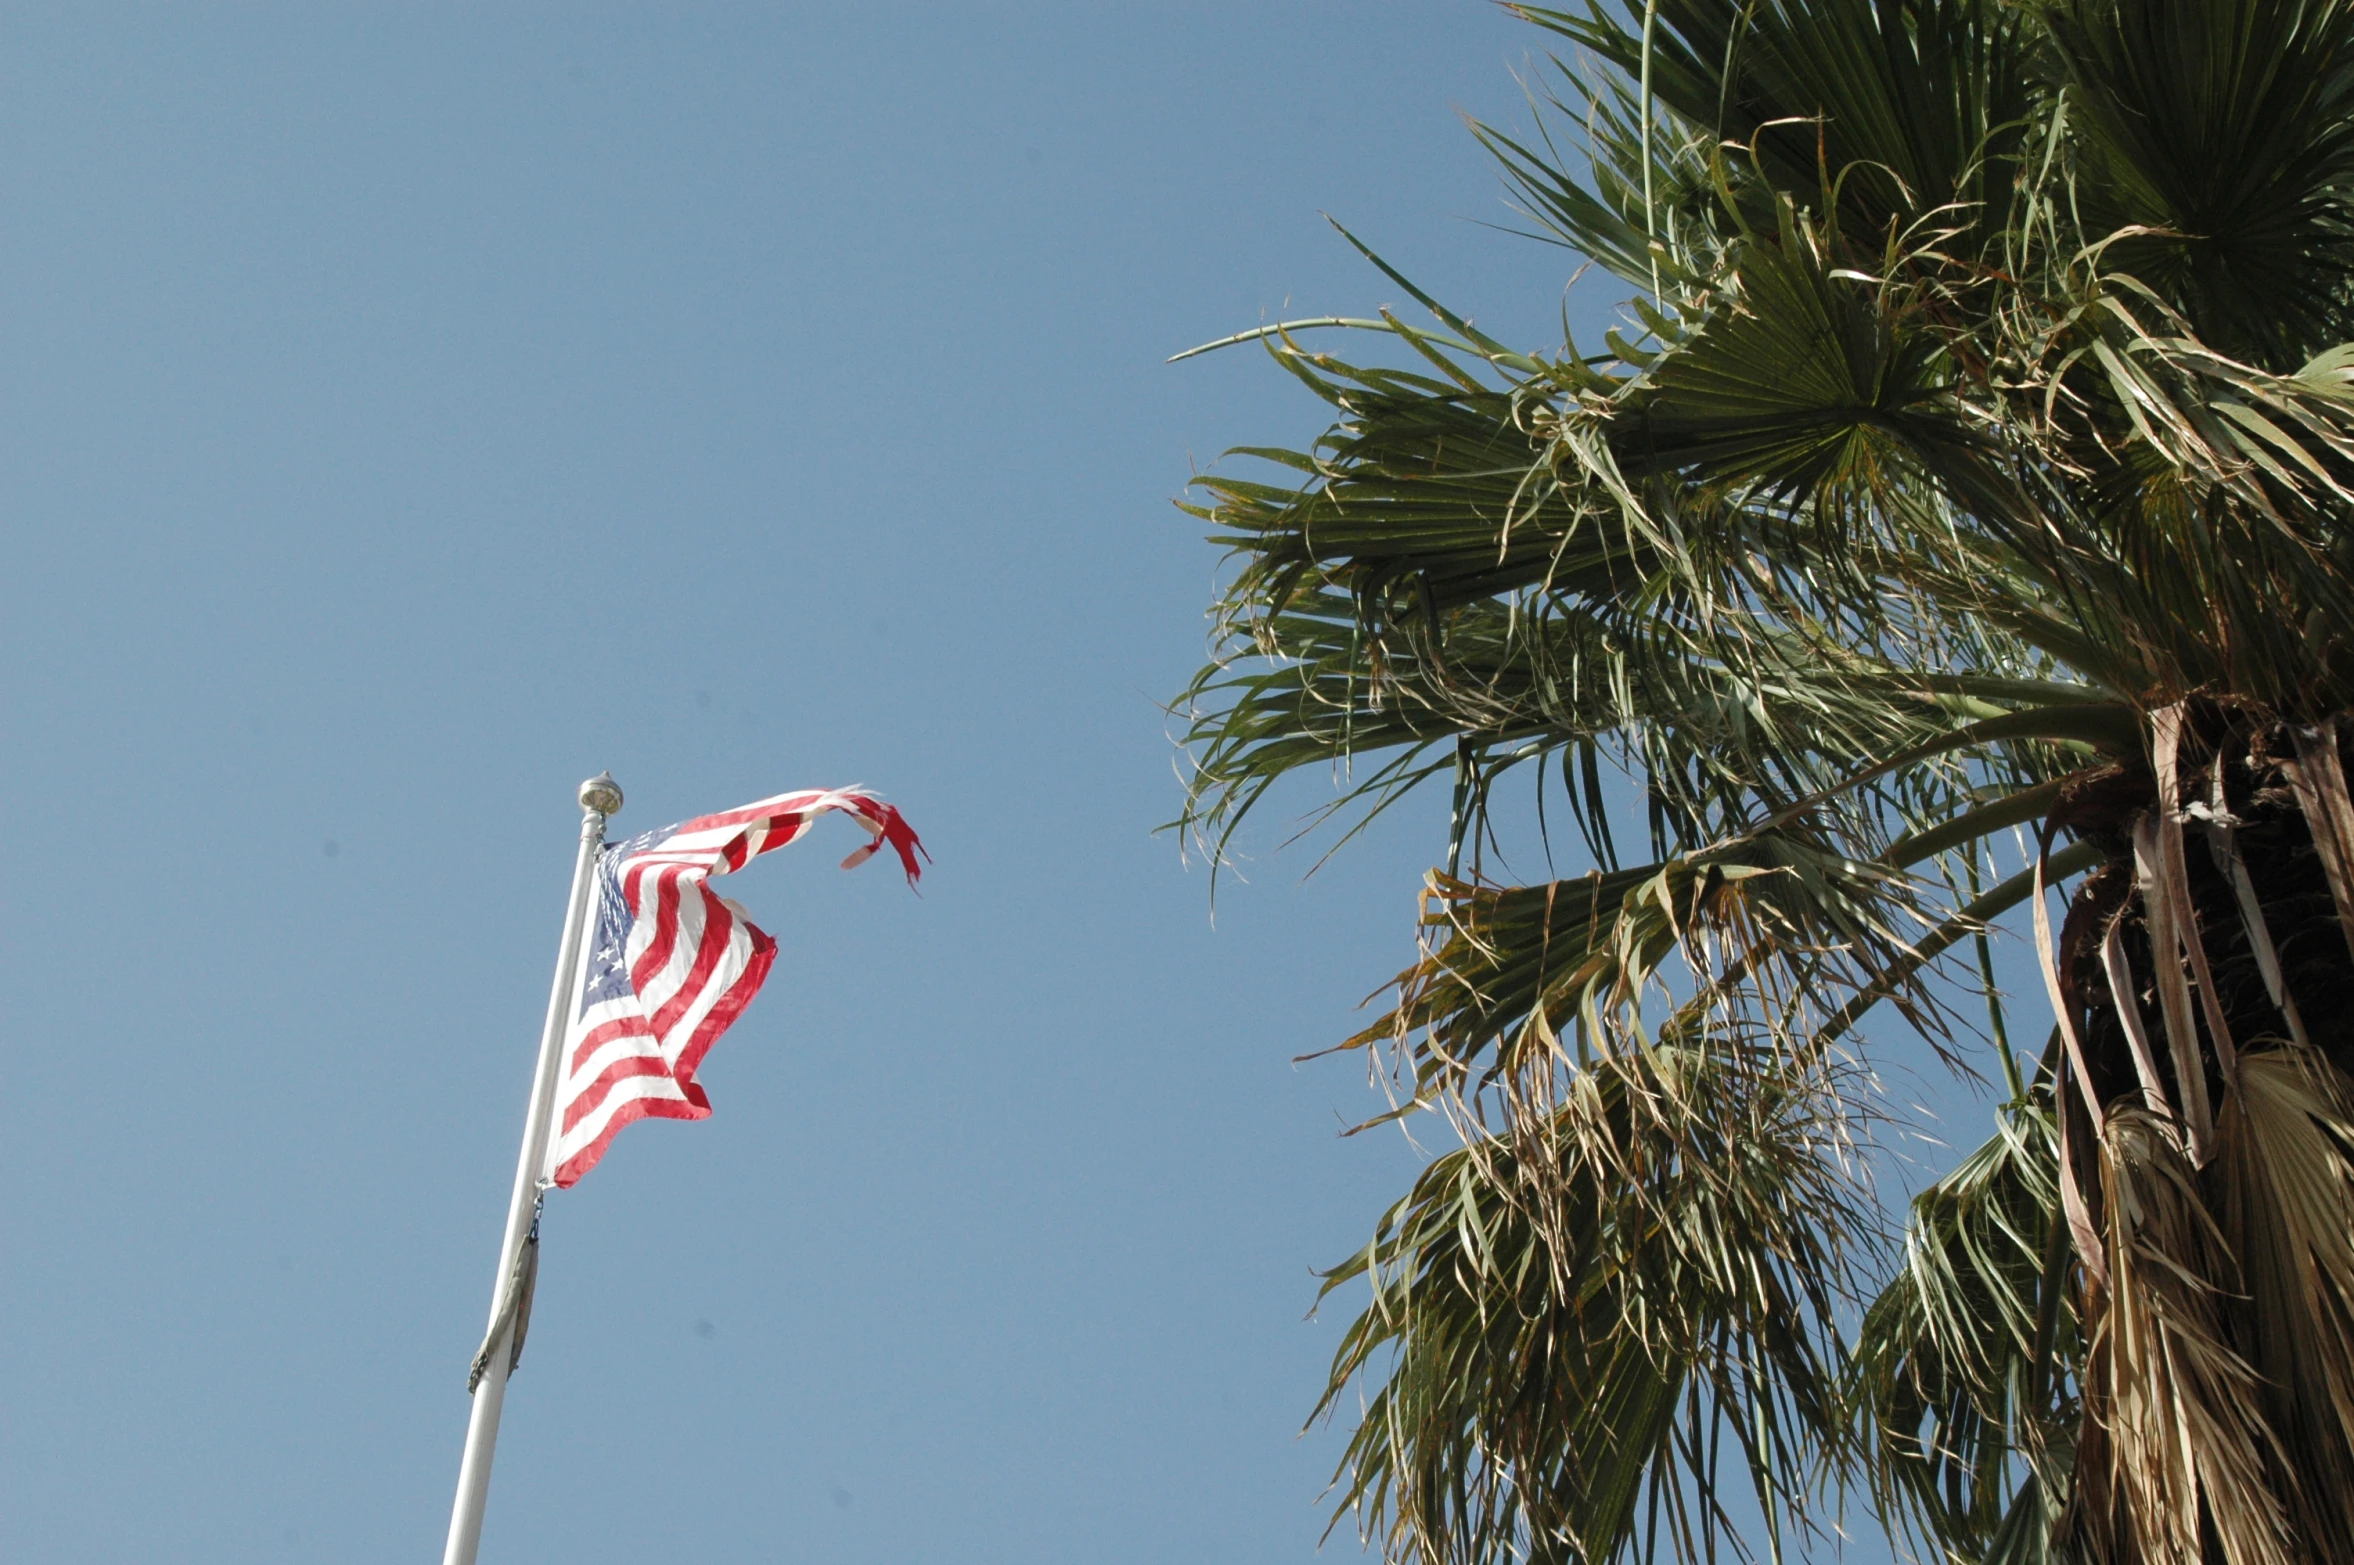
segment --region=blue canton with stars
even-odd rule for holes
[[[627,945],[632,919],[622,892],[619,868],[629,857],[656,847],[675,832],[675,827],[649,832],[602,850],[596,870],[595,915],[582,992],[581,1016],[597,1006],[634,994],[628,968]]]

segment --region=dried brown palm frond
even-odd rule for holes
[[[2287,1565],[2299,1557],[2289,1507],[2278,1488],[2289,1457],[2261,1410],[2262,1378],[2235,1346],[2226,1324],[2228,1299],[2240,1284],[2232,1249],[2201,1198],[2180,1127],[2134,1104],[2111,1111],[2099,1150],[2109,1285],[2099,1305],[2085,1372],[2087,1406],[2103,1432],[2102,1451],[2081,1451],[2063,1541],[2093,1558],[2163,1565],[2200,1565],[2209,1527],[2228,1565]]]
[[[2251,1055],[2242,1062],[2237,1091],[2226,1100],[2216,1161],[2209,1171],[2218,1226],[2231,1239],[2243,1280],[2229,1311],[2237,1339],[2262,1382],[2261,1402],[2267,1422],[2280,1439],[2291,1481],[2284,1484],[2298,1533],[2311,1558],[2334,1563],[2354,1560],[2354,1529],[2347,1526],[2345,1498],[2354,1494],[2354,1085],[2315,1050],[2288,1047]]]

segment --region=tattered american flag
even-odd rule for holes
[[[845,811],[873,837],[841,866],[852,869],[886,845],[896,852],[912,886],[919,878],[920,842],[895,809],[858,789],[798,791],[638,836],[603,849],[597,869],[579,1008],[567,1038],[556,1096],[547,1177],[568,1188],[597,1163],[620,1128],[643,1116],[700,1119],[712,1112],[695,1076],[703,1056],[758,992],[774,961],[776,941],[753,924],[740,906],[710,890],[706,880],[798,839],[825,812]]]

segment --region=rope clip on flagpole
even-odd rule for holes
[[[538,1230],[553,1101],[563,1044],[580,988],[583,934],[607,818],[621,810],[623,795],[608,771],[579,785],[578,801],[583,814],[575,869],[499,1258],[487,1335],[472,1365],[469,1384],[472,1403],[443,1565],[475,1565],[506,1383],[520,1357],[537,1270]]]

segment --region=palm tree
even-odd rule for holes
[[[1894,1535],[1957,1560],[2354,1561],[2354,814],[2342,744],[2354,695],[2354,9],[2347,0],[1650,0],[1637,13],[1520,11],[1575,51],[1539,80],[1533,135],[1479,126],[1532,226],[1634,291],[1601,349],[1510,350],[1365,253],[1436,320],[1301,321],[1249,334],[1336,412],[1312,450],[1250,450],[1273,474],[1203,478],[1189,507],[1238,558],[1186,710],[1196,775],[1186,820],[1214,850],[1285,773],[1340,766],[1351,820],[1427,784],[1452,789],[1452,836],[1424,891],[1424,947],[1351,1044],[1461,1134],[1326,1286],[1370,1289],[1335,1361],[1324,1409],[1361,1408],[1337,1483],[1341,1504],[1392,1558],[1450,1564],[1772,1556],[1822,1541],[1855,1497]],[[1864,1018],[1907,1027],[1998,1087],[1989,1138],[1900,1213],[1871,1192],[1878,1098]],[[1581,839],[1586,872],[1523,885],[1494,870],[1496,791],[1515,770]],[[2055,1023],[2043,1048],[2014,1049],[1989,946],[1997,926],[2033,934]],[[1406,370],[1318,352],[1325,326],[1384,333]]]

